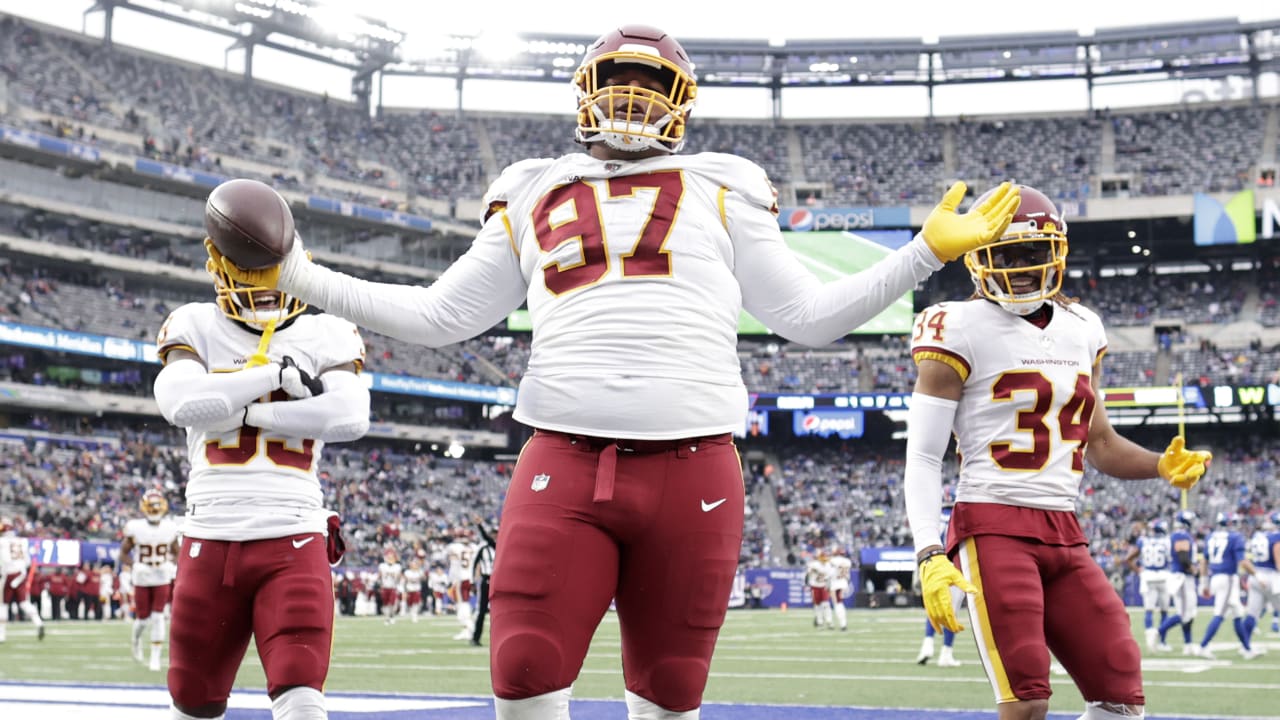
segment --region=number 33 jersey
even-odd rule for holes
[[[956,502],[991,503],[1073,512],[1082,474],[1091,418],[1096,402],[1091,383],[1092,371],[1106,351],[1106,334],[1098,315],[1078,304],[1054,305],[1052,318],[1043,329],[985,299],[932,305],[917,316],[911,346],[913,358],[917,363],[927,359],[945,363],[957,371],[965,383],[954,424],[961,473],[956,492]]]
[[[246,426],[218,434],[187,429],[190,468],[186,494],[188,510],[183,527],[185,535],[206,539],[244,541],[324,531],[327,513],[323,511],[323,493],[315,470],[324,442],[311,438],[293,437]],[[255,351],[261,336],[226,318],[214,303],[192,303],[175,309],[159,332],[157,343],[161,355],[178,347],[196,353],[212,373],[239,371]],[[288,354],[300,368],[315,376],[327,369],[354,362],[359,366],[364,356],[364,344],[354,324],[329,314],[304,314],[273,334],[267,353],[273,362]],[[282,390],[262,399],[258,402],[289,400]]]

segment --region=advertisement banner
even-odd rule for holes
[[[413,229],[426,232],[432,229],[432,221],[425,217],[351,202],[316,196],[309,196],[307,202],[309,208],[320,211]]]
[[[878,228],[903,228],[910,227],[910,208],[906,205],[892,207],[847,207],[825,208],[791,207],[781,208],[778,218],[781,229],[801,232],[831,230],[840,231],[857,231]]]
[[[71,157],[91,162],[99,162],[100,154],[96,148],[82,143],[57,138],[40,133],[0,125],[0,141],[45,152]]]
[[[161,177],[172,180],[213,188],[232,178],[226,176],[194,170],[169,163],[142,158],[136,158],[134,169],[138,173]]]
[[[836,409],[816,409],[805,411],[793,411],[793,431],[796,436],[817,436],[826,438],[834,434],[843,439],[862,437],[865,429],[865,416],[862,410]]]

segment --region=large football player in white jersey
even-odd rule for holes
[[[166,632],[166,619],[163,611],[169,601],[170,579],[168,564],[177,554],[178,527],[174,520],[168,517],[169,503],[161,491],[154,489],[144,494],[139,505],[145,517],[129,520],[124,528],[120,554],[121,576],[128,570],[134,595],[134,620],[132,634],[132,652],[136,660],[143,662],[142,639],[145,630],[150,627],[151,645],[149,669],[159,672],[162,650]]]
[[[304,313],[305,304],[276,290],[239,285],[211,259],[217,302],[185,304],[172,313],[158,334],[158,352],[165,364],[154,385],[155,398],[165,419],[187,431],[190,464],[182,538],[173,597],[168,682],[175,719],[223,717],[229,692],[251,636],[263,661],[274,719],[327,718],[322,691],[329,665],[334,609],[330,564],[341,556],[336,514],[325,509],[316,467],[325,443],[355,440],[368,430],[370,392],[358,376],[365,348],[356,327],[333,315]]]
[[[7,633],[8,609],[11,603],[16,603],[20,610],[37,629],[37,638],[43,640],[45,636],[45,627],[37,606],[29,600],[33,575],[30,552],[27,540],[17,536],[13,520],[0,517],[0,602],[0,642],[5,642]]]
[[[526,302],[533,322],[532,354],[520,385],[514,418],[537,430],[521,454],[507,495],[491,588],[493,615],[490,662],[498,718],[563,718],[592,635],[616,595],[629,714],[634,718],[697,718],[712,651],[726,612],[739,557],[744,501],[741,467],[730,434],[743,423],[748,403],[736,349],[738,316],[744,308],[775,332],[796,342],[821,346],[849,333],[950,260],[999,236],[1017,199],[1010,185],[964,216],[954,212],[966,189],[958,182],[926,220],[920,237],[862,273],[823,285],[789,251],[777,224],[774,188],[760,167],[740,157],[717,153],[680,156],[698,91],[689,56],[675,39],[655,28],[631,24],[609,32],[590,45],[572,80],[578,96],[576,138],[588,151],[512,164],[485,194],[482,227],[469,251],[429,287],[370,283],[313,265],[297,242],[281,267],[261,272],[230,267],[246,281],[274,286],[380,333],[433,347],[476,337]]]
[[[1058,293],[1066,272],[1067,228],[1054,203],[1038,191],[1024,185],[1013,221],[1001,240],[964,256],[978,291],[972,299],[930,306],[918,316],[911,347],[919,372],[909,411],[905,487],[908,513],[918,555],[926,610],[935,625],[958,629],[950,589],[954,585],[974,594],[968,606],[973,633],[1003,720],[1043,719],[1048,712],[1050,651],[1068,671],[1088,704],[1082,718],[1091,720],[1143,717],[1144,705],[1139,651],[1123,603],[1091,556],[1074,511],[1086,457],[1097,470],[1121,479],[1163,478],[1180,488],[1190,487],[1203,473],[1210,454],[1186,450],[1180,436],[1162,453],[1151,452],[1120,436],[1109,423],[1101,398],[1100,381],[1107,341],[1099,316]],[[943,458],[954,432],[961,465],[946,546],[938,544]],[[1054,611],[1044,611],[1050,597]]]

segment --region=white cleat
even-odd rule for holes
[[[139,641],[132,644],[132,655],[135,660],[140,663],[145,662],[142,645]]]
[[[937,662],[939,667],[959,667],[963,664],[954,658],[953,654],[949,647],[944,647]]]
[[[1159,652],[1165,653],[1173,651],[1172,650],[1171,646],[1164,642],[1161,642],[1156,645],[1155,650]]]
[[[1241,657],[1245,660],[1252,660],[1264,654],[1256,649],[1246,649],[1242,647],[1238,650]]]
[[[1182,656],[1197,656],[1198,654],[1197,650],[1199,646],[1192,644],[1184,645],[1182,652]]]
[[[1197,646],[1198,649],[1196,655],[1201,658],[1208,660],[1215,660],[1216,658],[1212,651],[1207,647],[1201,646]]]
[[[458,640],[467,640],[471,638],[471,630],[463,629],[453,636],[453,639]]]

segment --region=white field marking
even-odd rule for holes
[[[140,706],[167,709],[170,703],[169,692],[162,688],[138,687],[110,687],[51,685],[14,685],[0,684],[0,709],[5,708],[5,702],[31,703],[46,709],[53,705],[78,706],[79,717],[86,717],[86,706]],[[334,694],[326,697],[326,707],[331,712],[355,713],[376,715],[390,712],[420,710],[434,710],[469,707],[482,707],[488,703],[474,699],[451,699],[396,696],[375,697]],[[241,709],[270,710],[272,702],[263,691],[253,692],[233,692],[228,701],[228,708]],[[45,717],[43,710],[39,713],[28,715],[11,715],[4,712],[3,717]],[[69,688],[75,690],[73,701],[67,702]],[[101,717],[95,713],[89,713],[89,717]]]

